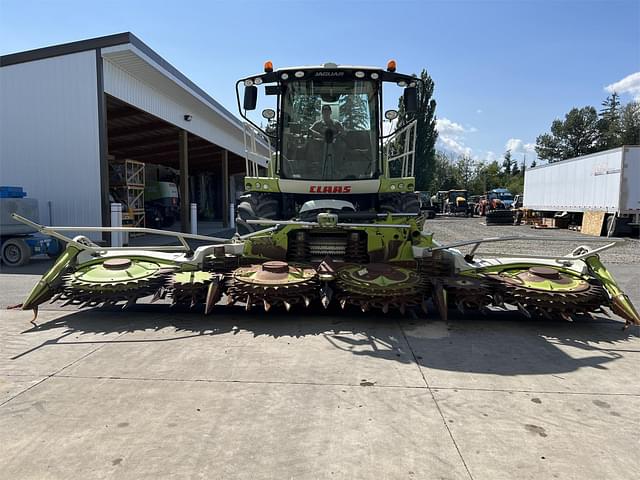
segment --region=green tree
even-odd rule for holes
[[[459,187],[469,190],[473,181],[474,175],[474,162],[472,158],[467,155],[460,155],[456,161],[454,166],[454,170],[455,178]]]
[[[504,153],[502,167],[503,167],[506,178],[507,177],[511,176],[512,172],[512,166],[514,163],[511,156],[511,152],[512,151],[508,150]]]
[[[435,152],[431,180],[426,190],[434,194],[440,190],[449,190],[457,187],[456,171],[454,166],[445,153],[441,152]]]
[[[620,137],[620,145],[640,145],[640,102],[633,101],[623,106],[620,117],[621,130]]]
[[[294,99],[293,108],[296,118],[298,118],[300,122],[300,127],[302,131],[306,131],[316,122],[320,115],[321,105],[321,101],[320,97],[312,95],[296,95]]]
[[[621,127],[620,102],[619,97],[615,91],[612,95],[607,97],[601,104],[603,108],[600,111],[601,146],[602,149],[614,148],[621,145]]]
[[[553,120],[551,127],[551,133],[538,136],[536,140],[536,152],[539,158],[551,162],[562,160],[598,151],[601,141],[601,126],[595,107],[587,106],[579,109],[574,107],[566,116],[564,120]]]
[[[399,98],[398,117],[398,125],[402,125],[408,120],[417,119],[416,134],[415,167],[416,190],[427,190],[433,183],[435,177],[436,157],[435,145],[438,135],[435,116],[436,102],[433,98],[434,83],[427,70],[423,69],[420,75],[422,82],[417,82],[418,109],[416,113],[410,116],[404,111],[403,96]]]
[[[339,106],[340,121],[346,130],[367,130],[369,127],[369,113],[368,104],[365,96],[357,94],[351,94],[347,95],[343,95],[340,99]]]
[[[519,166],[517,162],[515,160],[511,169],[511,175],[512,177],[516,177],[521,175],[521,171]]]

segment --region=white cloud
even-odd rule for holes
[[[465,132],[467,130],[463,126],[446,118],[440,118],[436,120],[436,127],[440,135],[452,134],[457,135]]]
[[[437,146],[442,149],[456,154],[463,155],[472,156],[472,148],[465,146],[462,142],[451,137],[444,136],[440,134],[437,141]]]
[[[492,162],[499,159],[498,155],[495,152],[491,151],[487,151],[485,157],[488,162]]]
[[[627,76],[620,80],[605,87],[605,90],[610,93],[615,92],[619,94],[624,94],[626,93],[633,96],[635,100],[640,101],[640,72],[636,72]]]
[[[519,163],[520,161],[520,157],[525,158],[528,166],[531,162],[531,161],[537,158],[535,150],[535,144],[531,143],[524,143],[521,139],[511,138],[505,143],[505,150],[510,150],[513,158],[514,155]]]
[[[469,147],[465,145],[465,134],[477,132],[476,127],[471,127],[467,128],[460,124],[443,117],[436,120],[436,127],[438,131],[438,138],[436,147],[442,150],[459,155],[463,155],[472,156],[473,150]]]

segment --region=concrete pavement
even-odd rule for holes
[[[168,310],[162,305],[142,305],[131,311],[57,309],[54,304],[40,311],[37,328],[30,325],[31,312],[0,309],[0,478],[17,479],[128,478],[305,478],[576,479],[636,479],[640,445],[639,328],[622,329],[619,320],[602,317],[570,323],[530,320],[506,311],[490,317],[452,315],[448,322],[439,321],[433,311],[427,319],[370,313],[308,310],[263,313],[218,307],[212,316]],[[18,302],[39,275],[0,274],[2,306]],[[639,306],[637,267],[612,263],[611,270]]]

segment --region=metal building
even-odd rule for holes
[[[228,225],[230,203],[234,194],[233,177],[245,171],[243,125],[237,118],[130,32],[118,34],[7,55],[0,57],[0,185],[22,185],[30,197],[39,199],[41,223],[61,225],[107,226],[110,222],[110,162],[131,159],[149,166],[161,165],[177,173],[175,181],[180,190],[181,230],[189,229],[189,202],[199,203],[204,215]]]

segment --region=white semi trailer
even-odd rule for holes
[[[630,226],[637,226],[640,222],[640,146],[624,146],[618,148],[552,163],[526,170],[524,182],[524,207],[536,211],[554,213],[558,212],[581,213],[589,211],[606,211],[606,227],[609,234],[626,229]]]

